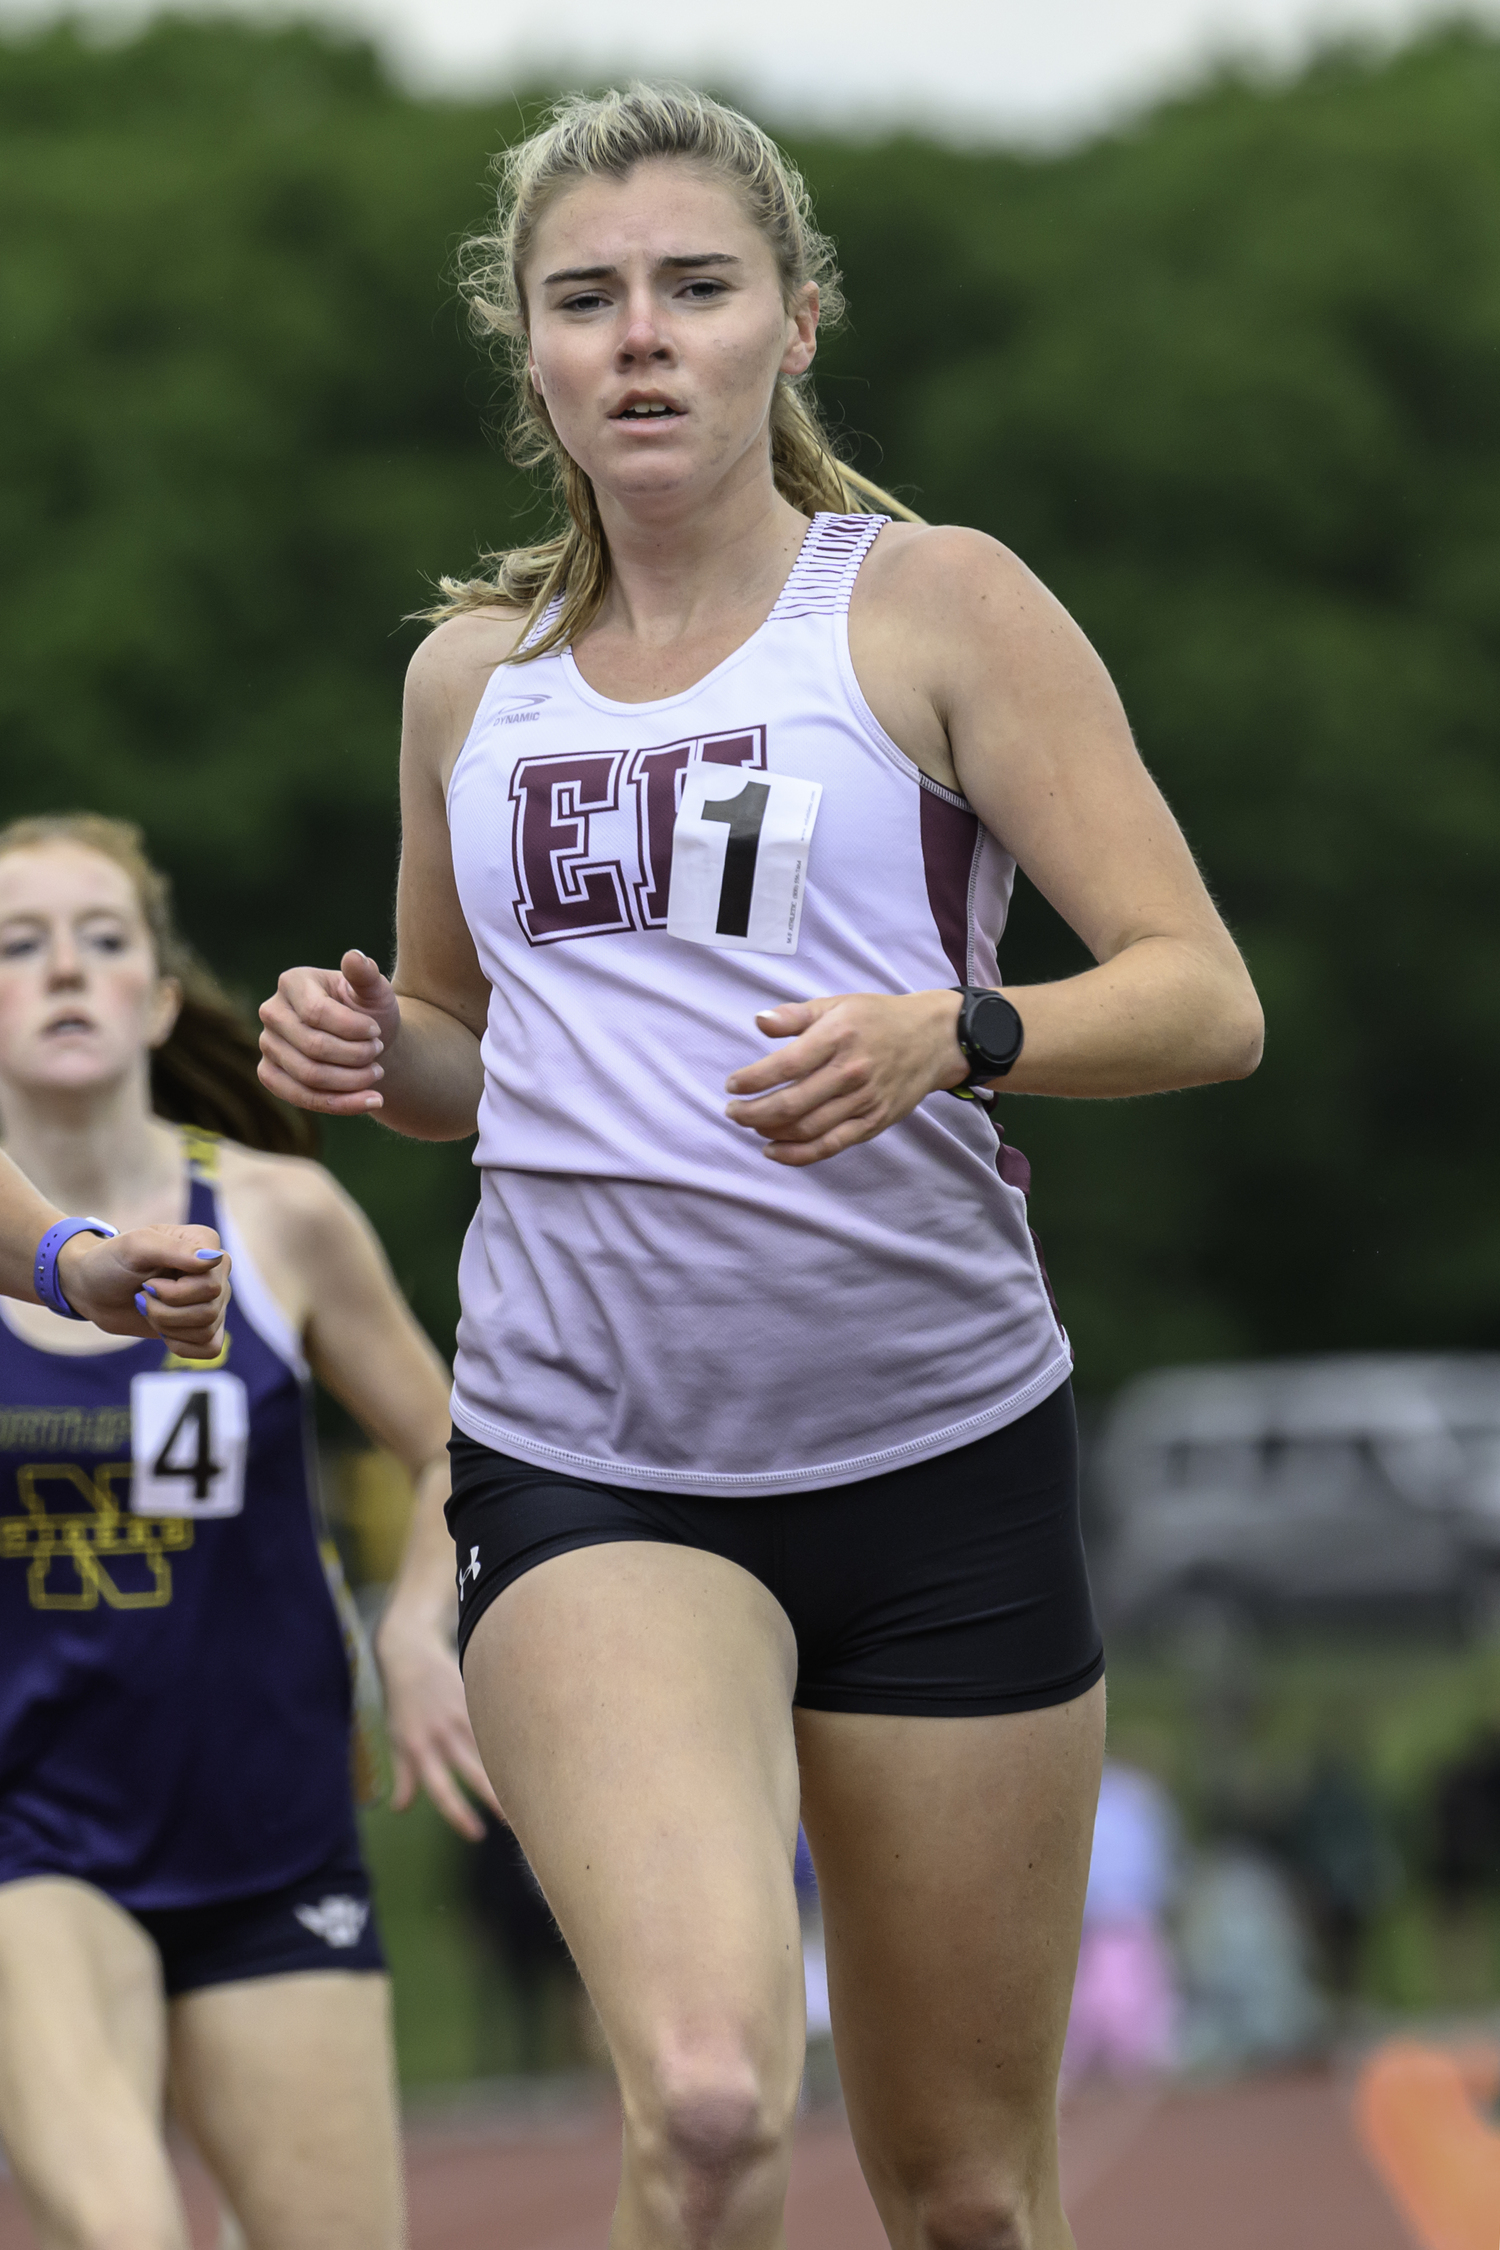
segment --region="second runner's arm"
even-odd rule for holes
[[[212,1229],[185,1226],[149,1226],[107,1237],[91,1233],[76,1233],[59,1251],[55,1273],[66,1301],[78,1315],[108,1333],[161,1338],[182,1358],[213,1358],[220,1348],[228,1290],[229,1261]],[[35,1284],[37,1252],[47,1231],[63,1217],[8,1158],[0,1154],[0,1293],[27,1303],[40,1302]]]
[[[455,1830],[474,1841],[483,1827],[464,1790],[498,1811],[472,1735],[454,1645],[457,1605],[454,1554],[443,1511],[449,1488],[447,1375],[436,1352],[403,1299],[365,1215],[319,1167],[300,1167],[284,1192],[297,1197],[296,1236],[311,1290],[305,1348],[316,1374],[370,1434],[398,1457],[412,1476],[417,1499],[401,1567],[373,1640],[383,1682],[394,1771],[393,1805],[402,1810],[421,1786]]]

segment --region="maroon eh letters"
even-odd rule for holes
[[[762,769],[766,766],[766,729],[761,726],[634,751],[543,754],[517,760],[508,791],[514,806],[512,847],[518,894],[514,908],[522,931],[532,946],[609,933],[665,927],[670,887],[672,838],[685,771],[695,761]],[[590,854],[590,817],[620,811],[634,792],[640,879],[630,879],[622,860]]]

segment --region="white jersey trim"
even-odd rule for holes
[[[231,1284],[237,1307],[265,1343],[287,1365],[301,1383],[310,1380],[311,1371],[294,1328],[252,1258],[242,1233],[231,1215],[220,1186],[214,1186],[215,1225],[232,1261]]]
[[[564,676],[581,701],[602,712],[625,717],[671,712],[709,690],[751,656],[771,629],[789,619],[821,614],[845,616],[856,571],[886,518],[859,519],[859,534],[851,540],[843,531],[849,519],[818,514],[811,522],[774,604],[761,624],[705,675],[672,696],[625,703],[594,690],[581,673],[571,647],[559,652]]]
[[[921,791],[960,811],[979,817],[966,796],[939,783],[921,769],[883,729],[863,693],[849,648],[847,605],[836,621],[835,648],[840,677],[852,712],[866,734],[872,748]],[[983,855],[984,823],[980,822],[969,870],[965,907],[965,961],[963,982],[974,982],[974,937],[977,897]],[[997,983],[1004,983],[996,969]]]
[[[1030,1382],[992,1408],[944,1428],[865,1455],[773,1475],[663,1469],[597,1458],[532,1439],[479,1414],[454,1392],[449,1404],[455,1425],[477,1443],[540,1466],[560,1466],[586,1481],[645,1489],[711,1494],[742,1494],[768,1497],[859,1482],[954,1451],[1010,1425],[1041,1403],[1073,1375],[1072,1355],[1065,1350]]]
[[[908,779],[920,788],[962,811],[973,812],[974,808],[962,793],[950,790],[923,771],[882,727],[863,693],[852,658],[848,634],[848,601],[836,619],[835,646],[840,676],[854,714],[867,733],[872,745]]]
[[[578,666],[571,647],[559,652],[563,674],[570,687],[580,700],[592,708],[612,716],[635,717],[669,712],[691,702],[749,658],[772,622],[774,610],[749,637],[692,685],[669,697],[630,702],[609,698],[590,686]]]

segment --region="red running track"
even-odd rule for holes
[[[1348,2084],[1327,2073],[1301,2073],[1156,2094],[1115,2088],[1088,2089],[1070,2104],[1064,2115],[1064,2187],[1080,2250],[1424,2250],[1404,2228],[1359,2150]],[[611,2106],[601,2102],[552,2115],[496,2109],[414,2122],[408,2140],[413,2250],[603,2250],[618,2166],[618,2123]],[[887,2250],[840,2115],[825,2111],[806,2120],[798,2138],[788,2207],[787,2250]],[[196,2245],[211,2250],[213,2205],[201,2175],[189,2160],[183,2169]],[[0,2179],[0,2250],[33,2250],[33,2239],[10,2184]]]

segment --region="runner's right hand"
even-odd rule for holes
[[[281,974],[276,994],[261,1006],[260,1081],[275,1095],[306,1110],[337,1115],[367,1114],[384,1106],[378,1086],[384,1072],[379,1058],[400,1031],[400,1009],[394,990],[374,961],[355,949],[345,953],[338,971],[299,966]]]
[[[213,1230],[202,1226],[158,1225],[128,1230],[108,1239],[81,1232],[62,1245],[56,1274],[66,1300],[81,1317],[107,1333],[161,1338],[180,1359],[213,1359],[220,1351],[229,1292],[230,1261]]]
[[[452,1829],[469,1841],[479,1841],[486,1831],[464,1789],[500,1818],[504,1817],[475,1742],[449,1623],[428,1616],[420,1600],[409,1600],[398,1582],[372,1639],[386,1699],[386,1722],[392,1762],[392,1810],[406,1810],[422,1788]]]

